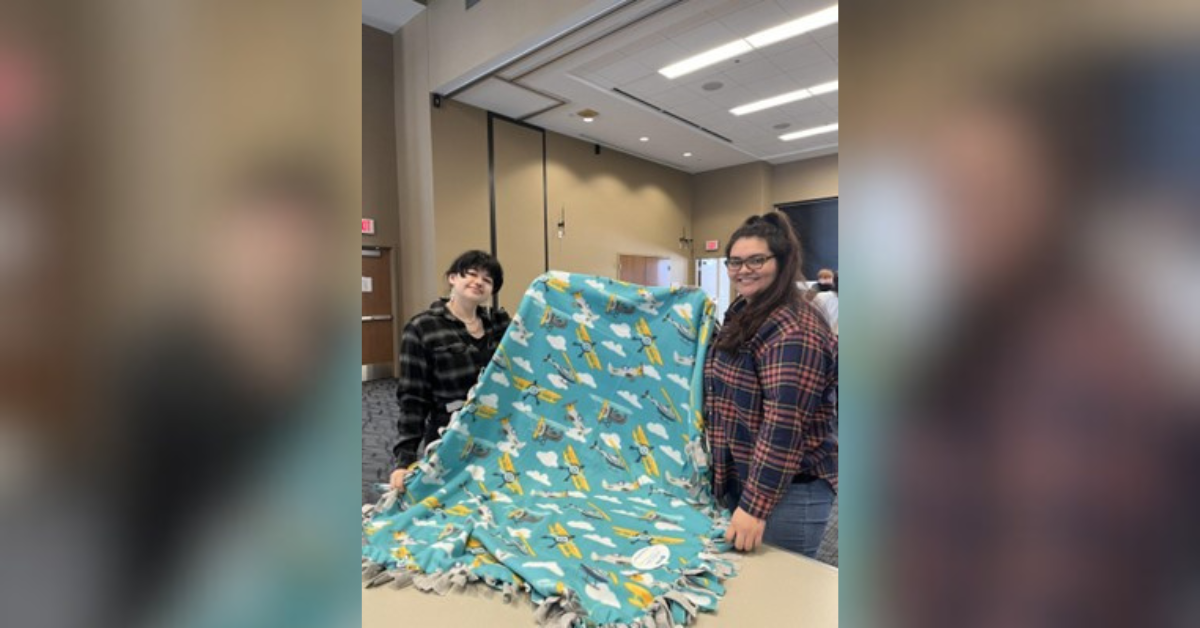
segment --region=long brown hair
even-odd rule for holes
[[[732,234],[725,250],[727,259],[733,246],[740,238],[757,237],[766,241],[777,265],[776,277],[770,286],[736,314],[728,316],[716,342],[716,348],[726,352],[735,352],[751,338],[763,323],[777,308],[788,305],[799,306],[803,301],[803,293],[797,285],[803,280],[801,269],[801,246],[786,216],[777,211],[759,216],[751,216]]]

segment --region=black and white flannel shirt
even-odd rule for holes
[[[400,346],[397,397],[399,403],[398,440],[393,449],[398,467],[408,466],[419,458],[424,446],[436,438],[438,429],[447,425],[452,412],[462,406],[468,393],[491,358],[510,322],[510,316],[502,309],[494,310],[479,308],[478,313],[485,329],[482,339],[475,339],[467,331],[465,324],[453,316],[446,307],[447,299],[440,299],[409,321],[403,332]]]

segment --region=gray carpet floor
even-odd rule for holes
[[[362,389],[362,503],[371,503],[378,499],[379,494],[375,487],[377,483],[386,482],[392,467],[391,447],[396,435],[396,421],[398,410],[395,395],[396,379],[386,379],[363,383]],[[838,505],[835,499],[830,521],[825,533],[817,558],[822,561],[835,566],[838,564]]]

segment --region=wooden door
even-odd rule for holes
[[[395,355],[394,344],[394,328],[392,295],[391,250],[384,248],[362,248],[362,381],[393,376]]]
[[[621,255],[619,259],[619,279],[635,284],[649,286],[670,286],[670,260],[665,258],[629,255]]]

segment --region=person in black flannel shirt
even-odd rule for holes
[[[400,346],[397,397],[399,403],[398,438],[393,450],[397,467],[390,476],[390,485],[402,492],[405,475],[430,443],[438,438],[438,430],[446,426],[453,412],[462,407],[469,391],[492,357],[511,320],[509,315],[501,308],[494,310],[485,306],[503,286],[503,270],[498,260],[483,251],[474,250],[461,254],[445,273],[450,289],[449,298],[438,299],[425,311],[412,318],[404,329]]]

